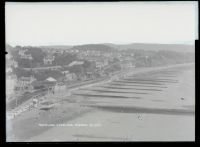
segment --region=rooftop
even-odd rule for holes
[[[71,62],[68,66],[81,65],[85,62],[83,61],[75,61]]]

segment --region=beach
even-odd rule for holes
[[[193,141],[195,134],[195,85],[194,64],[189,65],[171,67],[165,68],[158,68],[154,70],[143,69],[139,72],[132,73],[122,78],[118,78],[111,81],[78,88],[72,91],[69,96],[59,98],[52,97],[56,104],[52,110],[45,111],[38,108],[32,110],[24,113],[10,122],[10,127],[9,131],[14,135],[7,140],[22,141],[105,141]]]

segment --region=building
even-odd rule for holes
[[[53,66],[48,69],[55,70],[57,70],[61,67],[57,66]]]
[[[71,62],[68,66],[80,65],[84,64],[84,61],[75,61]]]
[[[50,77],[45,80],[51,82],[56,82],[57,80],[51,77]]]
[[[25,51],[26,53],[27,49],[20,49],[18,52],[19,55],[21,56],[25,55]]]
[[[135,66],[135,64],[133,62],[127,61],[121,64],[123,66],[121,67],[125,69],[130,68],[134,68]]]
[[[63,73],[65,77],[64,81],[73,81],[77,79],[76,75],[74,74],[76,73],[71,73],[67,70],[63,71],[62,70],[62,75]]]
[[[45,65],[50,64],[52,64],[53,60],[54,62],[55,56],[47,55],[49,56],[46,56],[43,60],[43,61]]]
[[[15,68],[19,67],[18,66],[18,62],[17,62],[14,60],[12,60],[11,65],[12,66]]]
[[[66,77],[66,81],[73,81],[77,80],[77,77],[75,73],[68,73],[64,76]]]
[[[16,75],[12,75],[14,74],[10,75],[6,75],[6,94],[7,96],[13,94],[14,94],[14,90],[16,86],[17,80],[17,79]]]
[[[89,79],[93,79],[94,77],[94,73],[92,72],[86,72],[86,77]]]
[[[57,50],[53,50],[53,53],[62,54],[63,54],[64,50],[60,49],[55,49]]]
[[[6,74],[11,73],[13,72],[11,71],[13,71],[11,67],[7,67],[9,68],[6,68]]]
[[[96,68],[101,70],[103,68],[108,65],[108,60],[98,60],[95,62]]]
[[[6,62],[6,66],[8,67],[12,67],[17,68],[18,66],[18,62],[16,62],[13,58],[11,59],[7,59]]]
[[[62,70],[62,74],[66,75],[67,74],[70,72],[67,70],[63,71]]]
[[[43,71],[48,70],[59,70],[63,68],[60,66],[50,66],[48,67],[42,67],[28,68],[22,68],[27,71],[31,71],[31,70],[35,72]]]
[[[31,84],[34,90],[35,89],[45,89],[45,85],[43,81],[38,81],[36,80],[31,83]]]
[[[16,89],[21,91],[32,90],[32,86],[31,83],[36,80],[33,76],[29,76],[31,77],[22,77],[18,78],[17,82]]]
[[[32,88],[36,90],[40,90],[39,89],[44,91],[48,91],[48,93],[50,93],[54,91],[55,89],[55,88],[57,81],[51,81],[51,77],[50,79],[47,80],[47,79],[43,81],[33,81],[31,84]]]
[[[31,54],[24,54],[20,56],[21,58],[26,59],[32,60],[33,59]]]
[[[97,69],[100,69],[104,67],[104,66],[103,62],[96,61],[95,64]]]
[[[86,75],[81,73],[82,74],[77,74],[76,77],[77,75],[77,80],[82,81],[86,80],[87,79]]]

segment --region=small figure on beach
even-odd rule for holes
[[[139,114],[138,116],[138,119],[141,120],[142,120],[142,118]]]
[[[181,97],[181,100],[185,100],[185,98]]]

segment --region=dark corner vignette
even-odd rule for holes
[[[200,83],[199,85],[200,80],[200,76],[199,78],[200,72],[200,60],[198,59],[200,55],[199,46],[199,40],[195,40],[195,142],[199,142],[200,140],[200,133],[199,131],[200,129],[198,124],[200,123],[199,110],[200,112],[199,107],[199,95],[200,97],[199,91]]]
[[[5,47],[5,5],[4,1],[1,1],[0,4],[1,5],[0,10],[0,17],[1,21],[0,26],[0,44],[1,49],[0,50],[0,70],[1,68],[0,77],[1,81],[0,88],[1,89],[0,96],[0,124],[1,128],[0,135],[0,142],[6,142],[6,120],[5,113],[6,115],[5,108],[5,86],[6,82],[5,73],[5,58],[6,54]]]
[[[4,70],[6,69],[5,66],[5,58],[7,53],[5,47],[5,16],[5,10],[2,11],[4,11],[1,15],[3,14],[4,23],[3,24],[4,26],[2,27],[1,28],[2,33],[1,34],[3,39],[0,40],[2,41],[1,46],[2,50],[0,50],[0,59],[1,67],[3,72],[1,72],[2,83],[1,86],[3,86],[1,94],[1,100],[0,105],[1,112],[0,116],[2,117],[0,126],[4,126],[2,127],[1,128],[1,132],[0,141],[2,142],[6,142],[6,93],[4,87],[6,83],[5,81],[6,77],[5,72]],[[198,112],[199,114],[198,101],[199,94],[198,90],[199,82],[200,79],[198,75],[200,74],[199,72],[200,72],[199,66],[200,66],[198,58],[200,53],[199,52],[197,49],[199,46],[199,40],[195,40],[195,82],[196,80],[195,85],[195,141],[198,142],[199,142],[200,137],[199,134],[199,129],[198,125],[199,119]],[[56,143],[54,144],[61,143],[68,143],[66,142],[40,142],[42,143]],[[127,112],[132,110],[127,109],[121,110]],[[85,144],[92,143],[92,142],[78,142],[81,143],[87,143]],[[139,120],[141,121],[142,119],[143,118],[139,116],[138,119]],[[126,143],[138,143],[136,142],[131,142],[127,141]],[[33,144],[38,144],[39,142],[33,142]],[[29,142],[25,142],[25,144],[29,144]],[[67,142],[70,143],[77,143],[75,142]],[[144,110],[139,110],[144,112],[146,111]],[[116,142],[110,142],[113,143],[118,143]],[[106,108],[104,108],[108,110],[110,109]],[[93,142],[94,144],[95,143],[97,142]],[[114,109],[112,110],[113,112],[114,110]],[[4,85],[3,83],[4,80]],[[183,99],[182,97],[181,100]],[[124,142],[119,142],[122,143]],[[5,7],[3,8],[5,9]],[[2,29],[3,27],[3,31]],[[111,111],[111,107],[110,110]],[[161,141],[160,143],[162,143]],[[116,97],[117,99],[117,96]],[[152,112],[153,114],[153,111]]]

